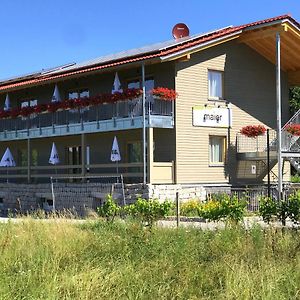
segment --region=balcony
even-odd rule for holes
[[[0,119],[0,140],[5,141],[32,138],[69,135],[81,133],[103,132],[110,131],[140,128],[143,126],[142,109],[142,97],[136,99],[121,101],[71,109],[60,109],[54,112],[47,112],[35,113],[25,117],[19,116],[15,118],[6,118]],[[162,99],[152,99],[146,102],[145,110],[146,112],[146,127],[150,127],[173,128],[173,120],[174,102],[161,100]]]
[[[238,132],[236,139],[236,148],[237,158],[240,160],[267,160],[267,136],[266,134],[255,137],[248,137]],[[271,130],[269,134],[270,140],[270,158],[275,160],[277,153],[276,148],[277,146],[276,131]]]

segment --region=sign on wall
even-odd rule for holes
[[[232,123],[232,111],[230,108],[202,107],[198,106],[200,107],[193,107],[193,126],[215,127],[219,127],[226,128],[231,127]]]

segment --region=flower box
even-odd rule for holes
[[[266,131],[266,128],[262,125],[250,125],[243,127],[240,131],[240,133],[250,138],[254,138],[258,136],[264,135]]]

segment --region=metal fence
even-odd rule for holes
[[[268,197],[268,190],[267,186],[260,186],[258,187],[246,187],[230,188],[232,190],[224,192],[231,195],[236,195],[239,200],[245,200],[247,203],[247,210],[251,212],[255,212],[259,210],[259,202],[262,197]],[[300,185],[291,185],[289,184],[284,186],[283,191],[282,200],[287,201],[290,195],[296,191],[300,190]],[[274,201],[278,201],[278,193],[277,186],[271,186],[270,191],[270,196]],[[210,193],[206,196],[211,199],[220,197],[224,193],[219,193]]]
[[[142,98],[132,100],[122,101],[114,103],[108,103],[84,108],[76,109],[60,110],[53,113],[45,112],[46,113],[33,114],[27,117],[22,117],[3,119],[0,120],[0,132],[10,131],[27,130],[34,128],[38,128],[49,127],[59,125],[67,125],[77,123],[108,120],[114,118],[124,118],[142,116]],[[156,99],[151,99],[151,101],[147,101],[145,112],[148,115],[152,115],[173,116],[173,102]]]

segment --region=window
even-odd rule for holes
[[[38,104],[36,99],[31,99],[29,100],[23,100],[21,103],[21,108],[25,107],[29,107],[36,106]],[[31,114],[30,117],[30,119],[32,119],[36,117],[36,114]],[[26,117],[22,117],[22,120],[26,120],[27,119]]]
[[[223,90],[223,72],[219,71],[215,71],[209,70],[208,73],[208,95],[209,99],[216,100],[220,100],[224,99]]]
[[[82,98],[87,97],[89,97],[89,90],[87,89],[79,89],[75,90],[72,90],[68,92],[68,98],[69,100]],[[80,109],[80,113],[84,113],[84,112],[89,110],[89,107],[85,107]],[[71,117],[69,120],[70,123],[75,123],[79,121],[76,118],[74,121]],[[78,113],[78,109],[70,109],[69,112],[74,113]]]
[[[209,146],[210,164],[224,164],[225,160],[225,156],[226,138],[225,136],[210,136],[209,139]]]
[[[150,77],[148,79],[147,77],[145,81],[146,97],[146,101],[152,101],[152,98],[150,92],[154,87],[154,79]],[[127,87],[129,88],[142,89],[142,80],[138,79],[135,80],[129,81],[128,80]]]
[[[73,90],[68,92],[68,97],[69,101],[71,99],[76,99],[80,98],[89,97],[89,90],[87,89],[79,89],[77,90]]]

